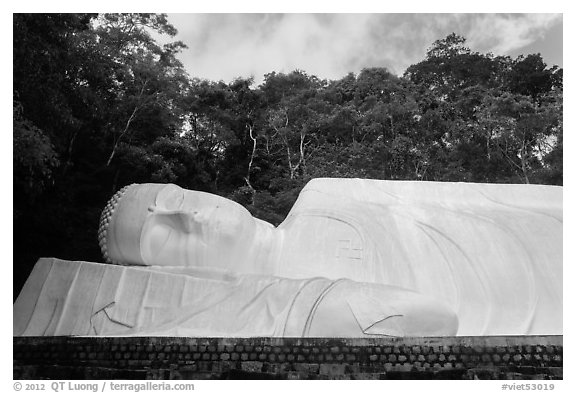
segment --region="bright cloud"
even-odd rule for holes
[[[258,84],[266,72],[289,72],[295,69],[300,69],[323,78],[337,79],[351,72],[358,72],[364,67],[382,66],[397,74],[402,74],[408,66],[422,60],[433,42],[453,32],[466,37],[472,50],[504,55],[533,43],[542,38],[548,29],[562,22],[562,15],[556,14],[281,14],[169,14],[169,21],[180,31],[176,38],[185,42],[189,47],[180,57],[191,76],[215,80],[229,81],[236,77],[254,76]]]
[[[498,14],[494,15],[483,15],[470,21],[468,38],[470,44],[481,49],[490,51],[499,54],[504,54],[526,46],[543,37],[546,31],[555,24],[562,20],[562,16],[557,14],[537,14],[507,15]]]

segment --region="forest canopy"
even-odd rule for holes
[[[248,208],[255,216],[279,225],[307,180],[317,177],[351,177],[380,179],[469,182],[562,184],[563,124],[562,117],[563,69],[546,65],[540,54],[528,54],[515,58],[475,52],[468,48],[464,37],[453,34],[432,43],[424,58],[399,77],[382,67],[367,68],[337,80],[323,80],[300,69],[287,73],[270,71],[258,87],[250,77],[229,82],[203,80],[189,76],[176,55],[187,46],[179,41],[161,45],[152,38],[151,31],[174,38],[176,31],[164,14],[13,14],[13,70],[14,290],[16,295],[38,257],[49,256],[75,260],[102,261],[96,240],[100,212],[110,195],[127,184],[148,182],[175,183],[185,188],[215,193],[233,199]]]

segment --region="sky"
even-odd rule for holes
[[[394,74],[401,75],[407,67],[424,59],[427,50],[435,40],[441,39],[453,32],[466,38],[468,48],[483,53],[491,52],[497,55],[508,55],[514,58],[521,54],[541,53],[546,64],[563,67],[563,14],[540,13],[518,14],[482,14],[478,13],[442,14],[383,14],[246,14],[242,13],[194,14],[177,13],[168,15],[168,21],[176,27],[178,34],[174,39],[183,41],[188,47],[179,56],[190,76],[217,81],[231,82],[234,78],[254,76],[256,84],[262,83],[264,74],[274,71],[286,73],[298,68],[323,79],[338,79],[351,72],[357,73],[368,67],[385,67]]]

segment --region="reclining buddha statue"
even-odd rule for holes
[[[393,181],[354,179],[313,179],[303,189],[285,221],[277,227],[252,216],[244,207],[230,200],[203,192],[186,190],[171,184],[132,184],[114,195],[102,213],[98,239],[106,264],[40,259],[14,305],[14,335],[124,335],[333,337],[562,334],[562,188],[553,186]]]

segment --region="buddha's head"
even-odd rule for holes
[[[172,184],[134,184],[125,187],[113,196],[102,213],[99,232],[99,241],[105,260],[110,263],[128,265],[199,266],[226,267],[237,258],[242,258],[249,248],[254,237],[256,224],[255,220],[244,207],[228,199],[204,192],[186,190]]]

